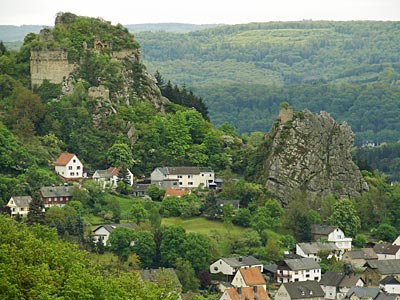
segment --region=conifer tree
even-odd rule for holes
[[[44,210],[44,204],[39,194],[40,193],[34,193],[32,196],[32,200],[29,205],[29,211],[27,216],[27,220],[28,224],[32,225],[33,224],[44,224],[44,219],[45,215]]]

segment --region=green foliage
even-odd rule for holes
[[[131,150],[129,146],[125,144],[120,143],[116,143],[111,146],[107,152],[107,158],[109,165],[116,167],[127,166],[128,168],[132,166],[133,164],[133,159]]]
[[[398,31],[398,22],[345,22],[314,21],[310,22],[276,22],[243,24],[231,26],[222,26],[202,31],[181,34],[161,32],[141,32],[136,35],[142,46],[145,61],[151,71],[159,70],[165,77],[178,84],[184,84],[201,96],[210,108],[210,117],[216,126],[228,122],[234,126],[240,134],[268,130],[273,123],[282,102],[289,102],[297,110],[307,108],[314,112],[326,110],[338,121],[346,120],[356,133],[356,143],[361,144],[364,140],[381,141],[389,140],[395,142],[400,139],[395,129],[398,125],[398,121],[395,117],[399,108],[392,94],[399,94],[398,89],[400,60],[394,50],[399,42]],[[248,122],[248,115],[252,115],[252,122]],[[392,109],[385,109],[387,104]]]
[[[398,237],[399,233],[397,229],[389,224],[385,223],[382,223],[374,230],[373,235],[376,238],[383,241],[392,243],[392,242]]]
[[[118,256],[120,260],[125,261],[128,257],[132,250],[133,243],[135,240],[135,231],[129,228],[125,227],[117,227],[110,235],[108,242],[109,247],[108,247],[110,251],[114,253]]]
[[[195,271],[189,261],[185,260],[181,258],[178,258],[176,262],[175,269],[175,271],[181,284],[182,284],[183,292],[193,291],[197,291],[198,290],[200,285],[199,282],[198,278],[196,276]]]
[[[343,199],[336,203],[333,208],[333,213],[330,219],[330,223],[337,226],[343,230],[346,236],[355,236],[359,230],[361,226],[361,222],[359,217],[356,212],[354,204],[348,199]]]
[[[139,225],[144,222],[149,218],[149,212],[144,208],[143,204],[137,202],[132,205],[131,211],[133,218],[134,222],[138,225]]]
[[[116,269],[107,270],[106,265],[97,261],[91,261],[87,253],[79,250],[77,246],[59,240],[55,230],[42,226],[33,226],[28,228],[25,224],[19,223],[0,215],[0,233],[2,237],[0,241],[1,257],[0,272],[2,280],[0,284],[0,299],[97,299],[101,300],[112,299],[141,299],[145,300],[156,299],[165,299],[170,300],[177,299],[179,291],[169,285],[149,283],[142,282],[136,272],[121,272]]]
[[[165,190],[160,188],[157,186],[153,184],[146,189],[146,194],[153,200],[157,201],[161,200],[164,194],[165,194]]]

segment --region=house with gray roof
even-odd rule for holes
[[[334,257],[339,260],[341,257],[340,253],[340,249],[333,243],[321,242],[311,242],[309,243],[297,243],[296,246],[296,254],[297,254],[303,257],[313,258],[316,261],[321,261],[321,257],[319,257],[319,253],[321,252],[325,252],[328,256],[328,258]]]
[[[62,185],[58,186],[53,186],[41,187],[39,192],[45,207],[45,208],[49,208],[55,206],[62,207],[72,199],[72,187],[67,185]]]
[[[111,233],[117,228],[120,227],[126,227],[131,229],[133,230],[136,228],[131,224],[107,224],[99,226],[92,231],[93,242],[96,243],[100,240],[102,241],[104,245],[107,245],[107,243]]]
[[[246,268],[255,267],[259,268],[262,273],[263,271],[263,265],[258,259],[253,256],[237,256],[239,257],[222,258],[218,260],[210,265],[210,273],[213,274],[221,273],[227,276],[227,281],[231,281],[236,273],[240,268]]]
[[[378,260],[399,259],[400,259],[400,247],[399,245],[395,245],[388,243],[385,243],[381,244],[376,244],[373,248],[374,252],[378,255]]]
[[[367,287],[353,286],[347,293],[345,299],[354,300],[362,300],[360,299],[367,300],[373,300],[378,296],[380,292],[380,288],[371,287]]]
[[[382,292],[380,292],[376,298],[373,300],[400,300],[400,295],[398,294]]]
[[[358,250],[353,250],[347,251],[343,254],[342,259],[342,261],[346,263],[351,265],[356,268],[363,268],[363,267],[368,260],[376,260],[379,258],[373,249],[374,248],[362,248]]]
[[[398,294],[399,296],[400,292],[400,282],[396,277],[392,276],[388,276],[379,282],[379,286],[381,289],[382,290],[387,293]]]
[[[193,167],[181,166],[183,167],[159,167],[155,168],[151,174],[151,184],[155,184],[161,188],[172,188],[179,189],[186,188],[190,189],[195,188],[209,188],[211,183],[214,183],[214,179],[215,175],[213,170],[205,168]]]
[[[365,284],[360,275],[352,274],[347,275],[347,274],[335,272],[325,272],[322,276],[321,280],[318,282],[321,286],[325,293],[325,298],[335,300],[343,300],[351,287],[356,286],[364,286]]]
[[[285,259],[282,263],[278,265],[277,271],[275,275],[276,282],[280,283],[304,281],[310,280],[314,280],[319,281],[321,278],[321,268],[319,264],[315,260],[311,258],[301,258],[299,259]]]
[[[110,167],[108,169],[102,170],[96,170],[92,177],[94,181],[100,184],[104,190],[107,186],[111,188],[116,188],[119,180],[119,176],[120,168]],[[127,170],[127,180],[129,181],[129,185],[133,186],[133,176],[132,172],[128,169]]]
[[[339,227],[335,226],[331,226],[318,224],[311,225],[311,231],[312,237],[314,241],[324,241],[333,242],[340,249],[342,253],[347,250],[351,250],[352,246],[352,238],[346,237],[343,231]]]
[[[394,276],[400,278],[400,259],[393,259],[391,260],[373,260],[367,261],[365,265],[364,264],[365,269],[362,276],[365,282],[370,286],[379,286],[379,282],[388,276]]]
[[[11,216],[16,216],[18,215],[23,216],[27,216],[27,215],[29,211],[29,205],[32,200],[31,196],[12,196],[8,202],[6,206],[10,208]]]
[[[279,288],[275,295],[275,300],[324,300],[325,293],[324,292],[317,281],[309,280],[310,281],[297,282],[293,282],[283,283]]]

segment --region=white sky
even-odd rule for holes
[[[94,17],[100,17],[115,24],[161,23],[168,22],[202,24],[217,23],[234,24],[254,22],[283,21],[292,21],[305,19],[322,20],[391,20],[400,21],[400,0],[245,0],[124,0],[111,0],[107,1],[99,0],[0,0],[0,25],[53,25],[56,12],[71,12],[78,15]]]

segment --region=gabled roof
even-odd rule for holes
[[[186,194],[190,194],[190,191],[186,190],[177,189],[167,188],[165,194],[164,193],[164,198],[165,198],[169,196],[173,196],[180,197]]]
[[[378,258],[375,252],[372,248],[363,248],[359,250],[355,250],[347,251],[346,254],[352,259],[366,259],[364,260],[371,259],[378,259]]]
[[[95,177],[107,179],[114,177],[112,176],[114,175],[107,170],[96,170],[93,176],[94,178],[97,173],[97,176]]]
[[[323,225],[318,224],[314,224],[312,225],[311,226],[311,232],[312,234],[321,235],[328,235],[336,229],[339,227],[335,226]]]
[[[95,232],[99,229],[103,227],[106,230],[110,233],[116,229],[116,228],[120,227],[124,227],[132,229],[134,229],[134,226],[131,224],[104,224],[106,225],[101,225],[94,229],[93,232]]]
[[[256,287],[248,287],[234,288],[230,288],[226,289],[226,292],[229,296],[231,300],[253,299],[264,300],[268,300],[270,299],[266,291],[263,286],[260,286]]]
[[[333,286],[338,287],[343,278],[344,274],[343,273],[333,272],[327,272],[323,274],[320,281],[319,280],[320,285],[329,286]]]
[[[196,167],[160,167],[156,169],[158,169],[165,175],[196,175],[200,174],[200,168]]]
[[[54,197],[71,197],[72,195],[72,191],[71,191],[69,186],[48,186],[46,187],[41,187],[40,190],[41,195],[45,198]]]
[[[30,202],[32,201],[32,200],[31,196],[14,196],[10,198],[11,201],[11,198],[14,202],[16,206],[21,207],[28,207]]]
[[[249,267],[251,268],[243,267],[245,268],[240,268],[239,271],[241,274],[245,282],[248,286],[258,285],[262,285],[266,284],[266,283],[263,277],[259,268],[257,267]]]
[[[350,288],[346,295],[346,298],[348,298],[352,296],[352,295],[356,295],[359,298],[370,298],[374,299],[379,293],[380,292],[380,288],[364,287],[354,286]]]
[[[369,267],[373,269],[377,269],[382,275],[385,275],[400,274],[400,259],[392,259],[388,260],[370,260],[366,262],[364,266],[365,266]]]
[[[119,168],[114,167],[110,166],[107,170],[108,172],[115,176],[118,176],[120,170],[119,169]]]
[[[345,287],[349,288],[356,285],[359,280],[361,280],[364,284],[365,286],[365,282],[364,280],[361,276],[361,274],[352,274],[350,275],[345,275],[339,285],[339,287]]]
[[[393,276],[387,276],[379,282],[380,284],[385,285],[389,284],[394,285],[400,285],[400,281],[399,281]]]
[[[235,268],[249,266],[262,265],[262,263],[257,259],[253,256],[239,256],[241,257],[222,258],[221,259],[230,266]]]
[[[59,158],[55,161],[55,166],[63,166],[67,165],[70,161],[75,155],[76,154],[66,153],[62,153]]]
[[[343,287],[350,287],[355,286],[360,279],[363,281],[361,278],[361,275],[351,274],[352,275],[347,275],[343,273],[333,272],[326,272],[326,273],[322,275],[320,282],[319,280],[320,285],[328,286]]]
[[[386,254],[393,255],[397,253],[400,249],[400,246],[396,245],[394,245],[387,243],[383,243],[385,244],[376,244],[373,249],[374,250],[376,254]]]
[[[302,299],[309,298],[322,297],[326,296],[320,285],[317,281],[304,281],[302,282],[297,282],[283,283],[284,286],[290,296],[291,299]]]
[[[302,270],[307,270],[318,269],[322,268],[320,266],[314,259],[310,258],[303,258],[299,259],[285,259],[284,262],[291,270],[295,271]]]
[[[320,251],[323,250],[327,250],[332,252],[337,251],[339,251],[339,248],[333,243],[313,242],[309,243],[298,243],[299,247],[302,249],[305,254],[316,254]]]

